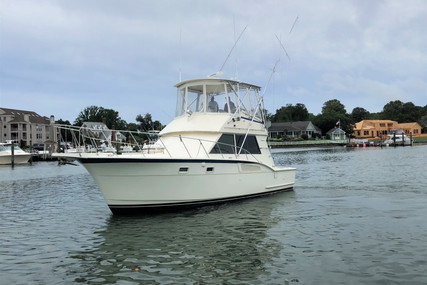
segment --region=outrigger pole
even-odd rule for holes
[[[247,130],[244,138],[238,153],[239,156],[242,150],[247,137],[250,130],[253,122],[261,104],[263,102],[263,98],[269,84],[275,71],[276,67],[280,60],[280,58],[279,57],[276,61],[269,78],[265,87],[263,91],[263,93],[260,97],[257,103],[257,106],[252,116],[252,118],[250,122],[250,124]],[[263,119],[265,125],[265,119],[263,114]]]

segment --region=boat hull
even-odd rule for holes
[[[14,157],[14,164],[27,164],[32,155],[28,153],[29,154],[15,154]],[[7,165],[12,164],[12,155],[0,155],[0,165]]]
[[[408,139],[409,140],[405,140],[402,144],[402,141],[398,141],[388,140],[384,141],[385,146],[386,145],[393,146],[402,146],[402,145],[406,146],[410,146],[414,143]]]
[[[162,159],[119,159],[79,159],[96,181],[109,207],[114,214],[123,214],[139,212],[148,212],[170,210],[181,208],[194,207],[269,194],[280,191],[290,190],[294,187],[295,173],[295,168],[277,167],[272,168],[255,162],[228,160]]]

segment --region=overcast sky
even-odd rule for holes
[[[362,107],[371,112],[379,112],[388,101],[399,100],[422,106],[427,105],[427,0],[372,1],[315,0],[273,1],[224,0],[206,1],[142,1],[132,0],[38,1],[0,0],[0,107],[34,111],[42,115],[73,121],[84,108],[93,105],[116,110],[124,121],[133,122],[138,114],[151,113],[154,119],[166,124],[173,120],[176,98],[175,84],[182,80],[205,77],[220,69],[240,33],[247,27],[223,68],[225,78],[234,78],[265,87],[275,62],[280,59],[275,72],[265,94],[265,106],[273,115],[277,109],[287,104],[304,103],[310,113],[319,114],[325,101],[338,98],[350,113],[354,107]],[[281,39],[289,58],[281,47],[275,35]]]

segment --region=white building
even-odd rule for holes
[[[51,125],[55,123],[54,117],[53,115],[49,118],[38,114],[32,111],[11,109],[0,107],[0,142],[4,142],[7,140],[13,140],[17,142],[22,146],[29,146],[35,143],[45,143],[45,142],[53,139],[52,136],[53,127]]]
[[[345,131],[344,131],[340,128],[337,127],[332,129],[327,132],[327,135],[329,135],[331,140],[346,140],[347,138]]]
[[[298,138],[305,134],[308,138],[312,138],[316,136],[316,135],[321,136],[321,130],[310,121],[297,121],[295,122],[288,122],[272,123],[270,127],[268,128],[269,138],[282,138],[287,137],[291,138],[298,137]]]

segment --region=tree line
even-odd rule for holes
[[[272,114],[267,111],[267,121],[275,122],[310,121],[322,130],[322,134],[326,134],[330,130],[336,126],[339,120],[341,128],[348,134],[351,134],[356,123],[362,120],[392,120],[400,123],[417,122],[422,126],[423,132],[427,132],[427,105],[423,106],[417,106],[411,102],[404,103],[398,100],[389,102],[384,106],[382,111],[377,113],[371,113],[364,108],[360,107],[356,107],[349,114],[346,110],[344,105],[338,99],[333,99],[324,103],[320,114],[316,115],[309,113],[305,105],[301,103],[297,103],[296,105],[288,104],[276,110],[275,114]],[[80,126],[85,122],[103,122],[110,129],[147,132],[151,130],[162,130],[164,127],[159,120],[153,120],[152,116],[149,112],[144,115],[137,115],[135,119],[136,123],[129,123],[119,117],[119,112],[114,110],[98,106],[89,106],[82,110],[72,124],[67,120],[65,121],[61,119],[57,120],[58,124]],[[142,133],[141,139],[145,140],[149,138]]]
[[[67,125],[71,125],[81,127],[84,122],[104,122],[109,129],[126,130],[138,132],[147,132],[151,130],[161,130],[165,127],[157,120],[153,121],[152,116],[149,112],[144,115],[138,114],[135,119],[136,123],[129,123],[124,120],[119,116],[119,112],[112,109],[108,109],[103,107],[97,106],[89,106],[82,110],[72,124],[68,120],[64,120],[60,119],[55,122],[58,124]],[[140,137],[141,140],[147,140],[148,138],[146,134],[141,134]],[[65,130],[61,130],[63,137],[71,137],[71,134],[65,135]]]
[[[384,106],[382,111],[377,113],[371,113],[364,108],[360,107],[356,107],[349,114],[346,110],[344,105],[338,99],[333,99],[324,103],[320,114],[316,115],[309,113],[305,105],[301,103],[297,103],[296,105],[288,104],[276,110],[275,114],[267,114],[267,119],[273,122],[312,121],[313,124],[320,128],[323,134],[325,134],[340,122],[340,126],[347,134],[352,134],[355,123],[364,120],[392,120],[401,123],[418,122],[423,129],[423,132],[427,131],[427,105],[423,106],[417,106],[411,102],[404,103],[398,100],[389,102]]]

